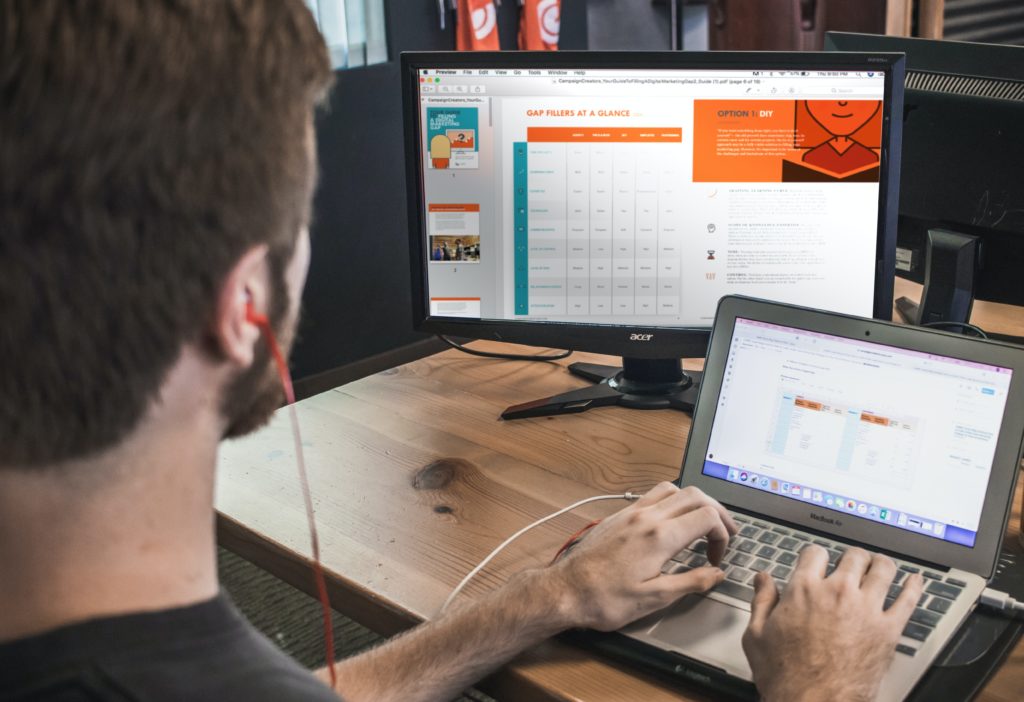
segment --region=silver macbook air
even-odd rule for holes
[[[769,571],[783,591],[803,545],[814,542],[828,549],[832,570],[846,548],[854,545],[892,555],[900,568],[888,596],[895,597],[908,573],[922,572],[925,591],[898,644],[896,657],[882,684],[879,700],[901,700],[908,694],[975,605],[995,569],[1021,455],[1024,430],[1024,349],[928,330],[736,297],[726,297],[720,302],[679,484],[695,485],[730,508],[742,530],[731,541],[723,565],[728,579],[707,595],[690,597],[623,630],[629,638],[702,664],[704,669],[749,682],[752,674],[739,642],[748,622],[755,571]],[[680,572],[706,563],[703,540],[666,563],[665,571]]]

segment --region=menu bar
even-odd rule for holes
[[[825,79],[829,80],[844,79],[863,79],[880,78],[885,74],[875,71],[774,70],[724,69],[658,69],[654,68],[634,69],[567,69],[492,68],[488,69],[420,69],[420,75],[424,77],[521,77],[525,76],[542,77],[613,77],[630,78],[646,74],[668,77],[692,77],[697,75],[709,78],[778,78]]]

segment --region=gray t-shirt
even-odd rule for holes
[[[240,615],[222,593],[209,601],[184,608],[92,620],[0,645],[0,699],[4,701],[51,700],[58,702],[144,702],[248,700],[253,702],[302,700],[338,702],[339,697],[310,673],[271,644]]]

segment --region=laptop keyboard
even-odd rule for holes
[[[727,578],[712,591],[750,602],[754,595],[753,581],[756,572],[764,571],[770,573],[781,593],[786,586],[803,547],[813,542],[826,549],[829,559],[827,574],[832,573],[847,546],[839,542],[776,525],[741,514],[731,513],[740,528],[738,534],[732,539],[722,564]],[[941,573],[896,560],[898,567],[897,574],[889,590],[885,604],[887,609],[901,591],[903,582],[909,574],[920,572],[924,578],[924,590],[910,619],[903,631],[904,640],[897,645],[897,652],[913,657],[922,642],[926,641],[967,584]],[[706,557],[707,541],[700,539],[666,563],[662,572],[677,573],[709,564]]]

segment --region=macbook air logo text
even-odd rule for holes
[[[829,517],[813,513],[810,513],[810,517],[814,520],[835,526],[842,526],[842,521]]]
[[[630,335],[630,341],[648,341],[652,340],[654,335],[649,333],[645,334],[634,333]]]

